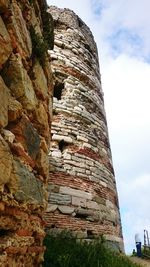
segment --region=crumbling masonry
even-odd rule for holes
[[[103,234],[110,243],[122,250],[123,245],[116,187],[111,157],[99,70],[99,66],[96,46],[89,28],[71,11],[51,7],[48,14],[45,0],[0,0],[0,267],[40,267],[43,259],[44,248],[43,246],[44,230],[51,231],[58,231],[64,229],[72,230],[78,238],[91,239]],[[55,29],[55,45],[53,50],[53,25]],[[53,118],[52,120],[52,99],[54,95]],[[46,50],[49,49],[49,56]]]
[[[110,243],[117,248],[123,251],[123,245],[118,201],[110,148],[104,105],[99,68],[97,49],[92,35],[89,29],[80,18],[71,11],[67,9],[62,10],[54,7],[50,7],[49,11],[53,16],[55,28],[55,43],[54,50],[50,52],[52,63],[52,69],[55,81],[54,85],[53,112],[52,128],[51,132],[52,136],[50,155],[50,172],[48,189],[49,195],[47,211],[45,217],[47,221],[47,227],[51,231],[58,231],[61,229],[66,229],[75,232],[77,238],[91,239],[103,234]]]

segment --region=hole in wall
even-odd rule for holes
[[[87,237],[90,238],[94,238],[94,235],[92,230],[87,230]]]
[[[59,146],[59,150],[62,152],[65,150],[68,145],[68,143],[63,140],[61,140],[58,145]]]
[[[75,217],[81,219],[86,219],[87,218],[87,214],[76,213]]]
[[[54,86],[54,92],[53,96],[59,100],[61,100],[62,94],[62,92],[64,88],[64,83],[60,83],[56,82]]]
[[[53,228],[57,228],[55,224],[53,224],[52,223],[51,228],[55,229]]]
[[[9,235],[11,231],[9,230],[4,229],[0,229],[0,237],[8,236]]]

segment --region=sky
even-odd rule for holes
[[[93,34],[98,47],[102,85],[104,93],[105,106],[109,131],[109,135],[118,190],[125,247],[126,253],[130,254],[135,246],[134,235],[139,232],[143,244],[143,233],[144,229],[150,230],[150,134],[150,34],[150,17],[149,13],[150,7],[150,0],[66,0],[48,0],[48,5],[55,5],[62,8],[69,8],[76,12],[90,28]]]

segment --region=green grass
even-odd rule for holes
[[[84,242],[78,242],[75,238],[67,236],[62,234],[55,236],[47,235],[44,241],[44,245],[46,246],[46,251],[45,251],[43,267],[139,267],[139,265],[130,262],[130,260],[125,256],[118,253],[112,251],[105,246],[105,242],[102,240],[98,240],[94,242],[90,243]]]

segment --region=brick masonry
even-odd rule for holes
[[[123,242],[117,193],[109,141],[108,133],[100,75],[97,48],[90,30],[78,16],[68,9],[59,9],[55,7],[50,7],[49,11],[53,16],[55,28],[55,43],[53,52],[49,50],[54,78],[53,109],[53,116],[51,133],[52,137],[51,147],[49,155],[50,167],[50,173],[48,183],[48,205],[45,217],[49,231],[58,231],[62,229],[69,229],[76,233],[78,238],[90,239],[103,234],[108,241],[115,243],[120,250],[123,250]]]

